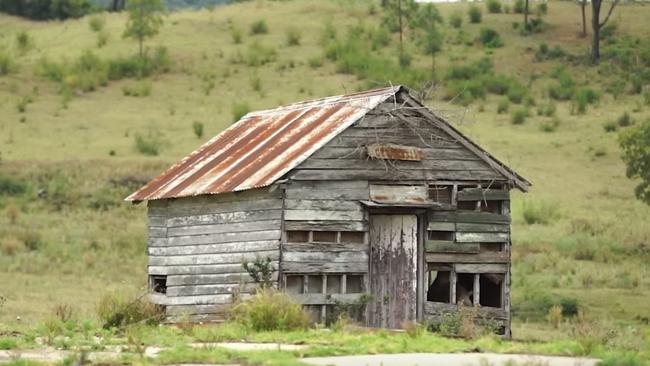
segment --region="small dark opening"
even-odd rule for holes
[[[458,201],[457,204],[457,209],[460,210],[466,210],[475,211],[477,207],[477,201]]]
[[[501,213],[501,201],[481,201],[481,211],[486,212],[497,213]]]
[[[287,236],[287,242],[292,243],[305,243],[309,241],[309,232],[307,231],[288,231],[286,232]]]
[[[313,231],[312,235],[313,237],[313,242],[335,243],[336,243],[337,232],[331,231]]]
[[[428,239],[431,240],[452,241],[454,240],[454,232],[452,231],[443,231],[429,230],[428,233]]]
[[[504,251],[504,245],[501,243],[480,243],[480,252],[500,252]]]
[[[303,293],[303,280],[304,276],[300,275],[287,275],[286,278],[285,286],[286,292],[291,293],[299,294]]]
[[[151,275],[150,278],[150,286],[152,291],[156,293],[166,294],[167,286],[167,276],[165,275]]]
[[[441,203],[445,203],[450,204],[451,202],[452,190],[452,186],[430,186],[428,192],[429,197],[432,201]]]
[[[359,275],[347,275],[346,278],[346,293],[362,293],[363,291],[363,276]]]
[[[480,297],[479,301],[481,306],[500,308],[502,307],[502,283],[504,279],[504,274],[480,274]]]
[[[456,303],[460,305],[470,306],[473,305],[473,292],[474,278],[474,274],[464,273],[457,273],[456,299]]]
[[[450,271],[430,271],[430,275],[429,277],[432,281],[429,286],[427,293],[427,301],[436,302],[450,303]]]
[[[341,232],[341,242],[344,243],[358,243],[363,244],[364,242],[364,232]]]

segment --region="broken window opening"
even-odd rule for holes
[[[505,248],[504,244],[502,243],[480,243],[480,252],[503,252]]]
[[[427,292],[427,301],[435,302],[450,303],[450,279],[451,271],[447,270],[431,270],[429,273],[429,286]]]
[[[454,233],[455,232],[451,231],[450,231],[428,230],[428,240],[454,241]]]
[[[312,234],[313,235],[312,242],[331,243],[336,243],[337,241],[337,235],[338,233],[334,231],[313,231]]]
[[[305,277],[301,275],[287,275],[285,278],[285,292],[290,293],[300,294],[304,292],[303,282]]]
[[[502,201],[481,201],[480,206],[481,204],[481,208],[480,208],[482,212],[487,212],[500,214],[501,212],[501,205]]]
[[[286,238],[287,242],[292,243],[304,243],[309,242],[309,231],[287,231],[286,234]]]
[[[347,275],[346,278],[346,293],[362,293],[364,290],[363,276],[361,275]]]
[[[323,293],[323,276],[321,275],[311,275],[306,277],[308,277],[308,282],[306,286],[304,287],[307,287],[306,293]]]
[[[480,291],[479,302],[481,306],[489,307],[502,308],[503,306],[503,291],[502,291],[504,279],[504,274],[494,274],[486,273],[480,275],[479,284],[480,282]]]
[[[457,204],[457,209],[460,210],[466,210],[475,211],[479,207],[480,203],[477,201],[458,201]]]
[[[341,243],[356,243],[363,244],[364,242],[365,232],[341,232]]]
[[[474,274],[466,273],[457,273],[456,292],[456,304],[460,305],[469,306],[473,306],[474,292],[473,290],[474,286]]]
[[[167,276],[165,275],[151,275],[150,278],[150,287],[153,292],[162,294],[166,294],[167,288]]]
[[[449,185],[442,185],[440,186],[434,185],[429,186],[428,193],[429,199],[435,202],[450,204],[452,203],[452,194],[453,186]]]

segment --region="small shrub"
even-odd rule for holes
[[[371,50],[377,50],[381,48],[385,47],[390,44],[391,39],[391,35],[389,31],[384,27],[378,27],[370,33],[371,45]]]
[[[193,131],[196,137],[200,139],[201,138],[202,138],[204,131],[204,124],[198,121],[194,121],[192,125]]]
[[[552,325],[554,329],[558,329],[563,319],[562,312],[562,307],[558,305],[553,305],[549,310],[547,316],[547,321]]]
[[[308,62],[309,66],[313,69],[316,69],[322,66],[323,62],[322,58],[317,56],[309,59]]]
[[[27,183],[19,179],[12,176],[6,175],[0,173],[0,195],[13,196],[19,196],[23,194],[27,191]]]
[[[54,309],[54,314],[56,318],[60,321],[64,323],[72,320],[74,316],[74,311],[72,307],[68,304],[57,304]]]
[[[525,6],[524,1],[525,0],[516,0],[513,6],[513,12],[517,14],[523,14]]]
[[[123,328],[131,324],[142,323],[153,325],[157,324],[164,319],[164,310],[160,307],[148,301],[147,296],[141,296],[134,299],[131,299],[119,294],[114,293],[105,295],[100,299],[97,308],[97,314],[101,323],[103,328],[107,329],[112,328]]]
[[[475,5],[471,5],[468,11],[468,14],[470,23],[481,23],[482,19],[482,13],[479,7]]]
[[[535,203],[531,201],[524,201],[522,208],[522,215],[525,223],[529,225],[536,224],[546,225],[555,220],[559,216],[557,206],[551,204],[546,202]]]
[[[617,122],[613,121],[607,121],[603,126],[603,127],[606,132],[614,132],[618,130],[618,126]]]
[[[513,112],[511,118],[511,122],[516,125],[524,123],[526,119],[529,115],[528,110],[525,108],[520,108],[514,111]]]
[[[633,120],[630,116],[628,112],[624,112],[617,120],[617,122],[618,126],[623,127],[627,127],[633,124],[634,121]]]
[[[262,34],[266,34],[269,32],[268,27],[265,21],[263,20],[257,20],[251,24],[250,31],[251,34],[254,35]]]
[[[146,135],[138,134],[135,135],[135,147],[138,152],[144,155],[151,156],[157,156],[160,152],[162,145],[162,141],[159,134],[152,131],[149,131]]]
[[[240,44],[242,43],[243,33],[240,28],[232,28],[230,32],[231,37],[234,44]]]
[[[297,304],[286,294],[276,289],[270,288],[264,288],[259,290],[249,299],[235,303],[231,309],[230,315],[233,320],[247,327],[256,331],[268,331],[277,330],[284,331],[306,329],[309,323],[309,315],[303,310],[301,305]]]
[[[411,65],[412,59],[412,55],[407,52],[403,52],[399,57],[399,64],[402,69],[407,68]]]
[[[98,33],[104,29],[105,25],[105,21],[103,17],[98,16],[94,16],[89,19],[89,26],[92,31]]]
[[[540,130],[543,132],[547,132],[548,133],[556,131],[560,124],[560,120],[555,117],[550,120],[551,121],[547,121],[543,122],[540,126]]]
[[[248,104],[245,102],[234,103],[232,110],[233,116],[233,122],[237,122],[238,121],[248,113],[250,112],[250,108]]]
[[[258,258],[252,263],[246,262],[242,263],[242,268],[246,271],[256,284],[257,284],[262,288],[270,288],[273,284],[273,273],[275,270],[272,263],[271,259],[267,256],[266,260]]]
[[[547,102],[549,103],[542,104],[538,106],[537,110],[537,114],[541,116],[550,117],[554,116],[556,112],[556,105],[552,102]]]
[[[35,251],[43,247],[43,242],[41,234],[37,231],[33,230],[26,230],[19,233],[16,237],[22,242],[24,247],[31,251]]]
[[[548,11],[548,7],[547,3],[543,2],[540,3],[536,5],[536,12],[538,16],[546,15]]]
[[[2,51],[0,51],[0,76],[7,75],[14,72],[16,69],[16,65],[13,59],[9,54]]]
[[[507,96],[510,101],[516,104],[520,104],[522,101],[526,101],[528,105],[534,105],[534,100],[532,100],[530,96],[527,95],[527,89],[522,85],[518,83],[511,83],[507,92]]]
[[[487,0],[486,5],[487,9],[489,13],[500,13],[502,12],[502,8],[501,3],[499,0]]]
[[[497,113],[499,114],[503,114],[508,112],[510,103],[508,99],[501,99],[498,104],[497,107]]]
[[[601,39],[605,40],[613,37],[617,31],[618,29],[618,25],[616,21],[611,21],[613,22],[609,22],[601,29],[600,33]]]
[[[151,83],[147,81],[142,81],[134,84],[128,85],[123,86],[122,90],[124,96],[141,97],[148,97],[151,93]]]
[[[574,99],[574,111],[580,114],[585,114],[587,105],[591,104],[595,104],[600,98],[600,96],[597,92],[592,89],[587,87],[579,88],[575,94]]]
[[[454,28],[459,28],[462,26],[463,20],[462,15],[460,12],[456,11],[451,14],[449,20],[449,24]]]
[[[488,48],[498,48],[503,46],[503,42],[498,32],[491,28],[484,28],[480,30],[479,39],[480,43],[484,46]]]
[[[248,66],[256,67],[265,65],[265,64],[273,62],[276,60],[277,53],[275,49],[271,47],[262,45],[258,41],[249,46],[246,56],[245,61]]]
[[[24,249],[24,245],[21,241],[14,237],[5,237],[0,240],[0,250],[4,255],[11,256]]]
[[[562,310],[562,315],[565,317],[573,317],[578,315],[580,309],[578,300],[574,298],[561,298],[559,304]]]
[[[97,41],[96,43],[98,48],[102,48],[104,46],[108,43],[109,36],[107,32],[102,31],[97,34]]]
[[[18,32],[16,35],[16,46],[20,54],[23,54],[27,52],[32,46],[32,41],[31,37],[25,30]]]
[[[14,349],[18,347],[18,342],[13,338],[6,338],[2,337],[4,338],[0,338],[0,350],[10,350]]]
[[[288,46],[295,46],[300,45],[301,35],[301,33],[299,29],[294,27],[292,27],[287,30],[286,37],[286,41]]]

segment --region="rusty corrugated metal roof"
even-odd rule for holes
[[[249,113],[178,163],[126,198],[127,202],[191,196],[239,191],[267,186],[271,184],[295,167],[376,106],[397,93],[401,87],[395,86],[346,95],[330,97],[311,101],[297,103],[282,107]]]

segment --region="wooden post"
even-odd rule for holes
[[[480,304],[480,273],[479,275],[478,273],[474,275],[473,292],[473,305],[475,306],[479,306]]]
[[[456,273],[454,268],[453,267],[450,273],[450,303],[452,304],[456,304],[456,288],[457,278]]]
[[[324,325],[326,322],[326,311],[327,305],[323,304],[322,306],[321,304],[321,321]],[[322,292],[324,295],[327,294],[327,275],[322,275]]]

